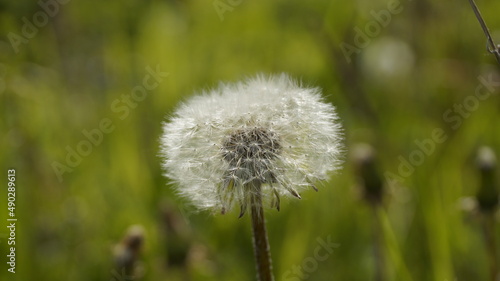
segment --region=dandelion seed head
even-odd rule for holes
[[[169,121],[164,123],[164,132],[161,139],[161,154],[164,158],[163,166],[167,177],[176,182],[178,193],[189,200],[200,209],[230,210],[236,202],[246,206],[248,192],[253,192],[251,183],[258,183],[262,189],[263,199],[279,209],[280,196],[294,196],[300,198],[299,193],[307,188],[314,187],[316,181],[327,180],[329,172],[339,169],[342,150],[341,142],[342,138],[341,128],[334,107],[322,100],[320,89],[303,87],[286,75],[267,76],[261,75],[235,84],[220,84],[218,88],[204,92],[188,100],[179,106]]]

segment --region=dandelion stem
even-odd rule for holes
[[[490,260],[490,273],[492,281],[498,280],[496,275],[500,275],[498,271],[497,264],[496,246],[494,230],[495,220],[493,214],[488,213],[483,216],[483,228],[485,243],[487,247],[489,262]]]
[[[380,216],[379,211],[380,206],[375,203],[371,204],[373,216],[373,224],[374,222],[373,231],[373,239],[375,266],[375,281],[381,281],[385,280],[384,276],[385,268],[385,259],[383,249],[383,233],[382,224],[380,220]]]
[[[268,241],[263,209],[262,204],[262,200],[261,183],[253,181],[247,188],[251,188],[252,192],[251,193],[250,199],[253,240],[254,252],[256,263],[258,281],[273,281],[274,279],[272,272],[272,262],[270,254],[270,247]]]
[[[499,64],[500,62],[500,49],[494,42],[487,26],[474,0],[469,0],[469,1],[476,16],[476,17],[480,24],[482,29],[486,36],[487,40],[487,48],[490,53],[494,54]]]

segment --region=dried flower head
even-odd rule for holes
[[[143,274],[143,269],[140,265],[139,257],[143,248],[145,237],[145,229],[140,225],[133,225],[128,228],[126,235],[123,237],[122,242],[114,246],[113,252],[117,274],[119,273],[126,277],[130,278],[132,280],[135,278],[140,278]]]
[[[364,194],[365,199],[372,204],[381,204],[383,199],[384,191],[383,182],[380,176],[377,165],[377,159],[375,149],[370,145],[366,143],[359,143],[354,146],[352,150],[354,158],[355,170],[361,190]]]
[[[487,146],[481,146],[477,152],[477,166],[480,173],[480,185],[476,197],[480,210],[484,212],[495,212],[499,202],[498,178],[496,171],[496,162],[497,162],[495,153],[493,149]]]
[[[333,106],[323,101],[318,88],[306,88],[301,86],[286,75],[266,77],[261,75],[235,84],[222,84],[217,88],[192,98],[178,108],[169,122],[164,124],[164,133],[161,140],[166,175],[178,184],[178,192],[202,209],[218,209],[225,213],[237,202],[241,205],[241,217],[249,203],[249,195],[256,192],[262,192],[262,199],[273,207],[280,208],[280,197],[290,195],[300,198],[299,192],[308,187],[316,189],[314,182],[328,179],[328,173],[339,168],[341,149],[341,129]]]

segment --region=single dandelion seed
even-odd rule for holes
[[[317,191],[315,182],[328,179],[328,173],[340,169],[341,142],[342,138],[341,129],[334,107],[323,101],[319,88],[305,88],[285,74],[267,77],[262,75],[234,84],[222,84],[216,89],[204,92],[190,99],[178,107],[168,122],[164,123],[164,131],[161,141],[161,152],[164,159],[163,166],[168,177],[177,183],[177,192],[200,209],[215,210],[223,214],[230,211],[237,204],[240,208],[240,218],[250,208],[253,225],[255,254],[257,258],[259,276],[260,280],[272,280],[271,265],[263,215],[263,205],[279,210],[283,197],[292,197],[301,198],[300,193],[309,188]]]

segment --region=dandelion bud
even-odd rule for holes
[[[139,256],[143,246],[144,240],[144,228],[139,225],[133,225],[128,228],[126,233],[121,242],[114,247],[113,251],[115,262],[115,266],[119,273],[124,275],[128,278],[137,278],[140,274],[138,268],[138,262]]]
[[[164,131],[161,141],[162,146],[161,153],[164,158],[163,166],[168,177],[177,183],[179,194],[189,200],[200,209],[220,210],[223,214],[228,211],[238,202],[241,207],[240,216],[243,215],[248,205],[253,203],[249,199],[251,194],[261,193],[264,203],[279,210],[281,197],[288,196],[300,198],[300,192],[308,188],[314,188],[314,182],[328,179],[328,173],[339,168],[341,149],[341,130],[334,107],[323,101],[319,89],[303,87],[283,73],[282,75],[266,77],[261,75],[236,84],[222,84],[216,89],[210,90],[192,98],[177,108],[169,122],[164,123]]]
[[[357,145],[353,151],[354,155],[355,169],[358,180],[366,200],[372,203],[376,204],[381,203],[383,196],[383,182],[377,170],[375,153],[373,147],[368,144],[363,143]]]
[[[480,181],[480,186],[476,196],[480,209],[481,210],[487,212],[494,211],[498,204],[499,200],[498,184],[496,172],[496,157],[494,151],[490,147],[484,146],[478,150],[477,157],[477,166],[481,176]]]

